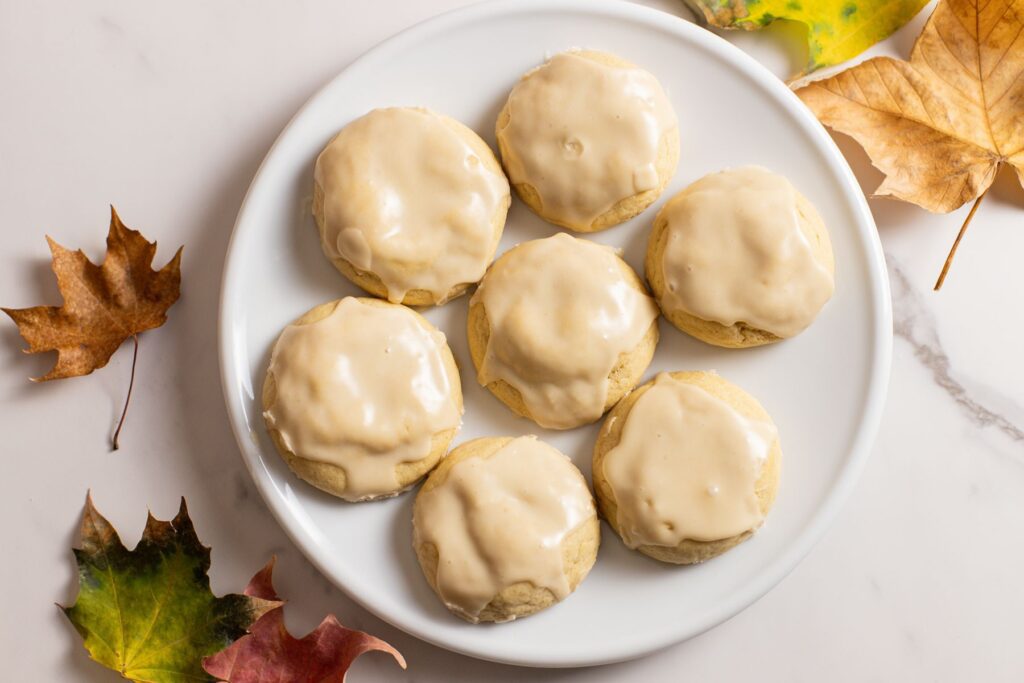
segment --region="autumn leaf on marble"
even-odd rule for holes
[[[808,49],[808,61],[804,69],[804,74],[851,59],[876,43],[886,38],[913,18],[928,0],[686,0],[701,20],[715,27],[729,29],[758,30],[779,20],[795,22],[806,29]]]
[[[199,542],[183,498],[179,512],[172,521],[160,521],[149,515],[142,538],[133,551],[126,548],[109,522],[96,509],[87,496],[81,528],[81,548],[74,551],[78,567],[79,593],[73,606],[61,608],[80,635],[91,658],[134,682],[161,683],[215,680],[202,669],[203,657],[216,653],[243,635],[258,618],[281,604],[275,600],[249,595],[228,594],[217,598],[209,587],[210,550]]]
[[[45,381],[89,374],[106,365],[113,353],[130,337],[134,343],[132,377],[120,421],[113,437],[113,449],[118,449],[118,438],[131,394],[138,351],[138,334],[159,327],[166,321],[166,313],[179,297],[181,247],[162,269],[153,271],[152,264],[157,245],[149,242],[139,232],[126,227],[112,206],[105,261],[99,266],[93,264],[81,250],[71,251],[47,236],[52,256],[52,268],[64,301],[61,306],[40,306],[23,309],[2,308],[17,324],[21,335],[28,344],[27,353],[57,351],[57,362],[50,371],[32,381]]]
[[[795,92],[825,125],[855,138],[886,177],[875,193],[909,201],[933,212],[949,212],[971,201],[975,202],[952,247],[934,288],[940,289],[967,226],[1003,164],[1011,165],[1024,185],[1024,0],[940,0],[913,47],[910,62],[885,57],[873,58],[829,78],[811,83]]]
[[[317,628],[301,639],[294,638],[285,627],[282,607],[271,611],[254,624],[250,634],[239,639],[222,652],[207,658],[203,667],[218,680],[228,683],[263,683],[269,681],[278,681],[292,683],[340,683],[344,681],[346,673],[357,657],[366,652],[378,651],[390,654],[404,670],[406,663],[401,654],[386,642],[365,633],[343,627],[333,615],[326,617]],[[254,577],[245,591],[246,595],[273,601],[280,600],[272,584],[273,559],[269,564]]]

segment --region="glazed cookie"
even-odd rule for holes
[[[367,292],[396,303],[419,306],[439,304],[460,295],[480,279],[492,259],[502,233],[510,200],[509,184],[490,148],[472,130],[451,118],[423,108],[376,109],[350,123],[335,136],[319,156],[315,165],[313,212],[320,234],[323,251],[342,274]]]
[[[675,196],[657,214],[649,241],[645,265],[647,279],[665,317],[679,329],[709,344],[736,348],[758,346],[794,336],[809,326],[834,291],[834,258],[828,232],[817,210],[783,177],[754,165],[706,175]]]
[[[458,371],[444,335],[412,309],[374,299],[349,297],[315,307],[283,330],[274,346],[262,394],[265,421],[276,447],[291,469],[301,478],[320,489],[352,502],[396,495],[423,477],[444,455],[459,426],[462,412],[462,395]]]
[[[636,389],[613,409],[600,430],[593,454],[593,479],[601,513],[627,546],[666,563],[691,564],[715,557],[750,537],[763,521],[775,499],[778,484],[781,450],[775,425],[755,398],[712,372],[675,372],[659,374],[656,379]]]
[[[660,84],[653,75],[614,55],[595,51],[569,51],[557,55],[524,76],[511,92],[497,119],[496,132],[502,162],[519,197],[545,220],[578,232],[594,232],[623,222],[642,212],[659,196],[675,171],[679,155],[679,134],[676,116]]]
[[[478,381],[517,414],[551,429],[570,429],[596,420],[638,382],[652,357],[658,338],[657,307],[632,269],[608,247],[560,233],[549,238],[522,243],[502,255],[491,267],[471,300],[468,321],[469,350],[478,372]]]
[[[538,612],[566,598],[586,576],[596,559],[601,534],[593,499],[582,474],[565,455],[533,436],[480,438],[457,446],[429,477],[416,497],[413,516],[413,546],[429,585],[453,613],[473,623],[509,621]]]

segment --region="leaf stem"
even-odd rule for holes
[[[133,344],[134,344],[131,374],[129,387],[121,416],[117,427],[112,439],[112,450],[119,450],[119,436],[125,421],[125,419],[130,401],[133,387],[139,344],[137,335],[132,335]]]
[[[986,194],[987,194],[988,188],[976,199],[960,229],[954,242],[949,252],[942,269],[934,286],[933,291],[939,291],[944,283],[959,245],[974,215]]]

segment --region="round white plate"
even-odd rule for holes
[[[477,5],[432,19],[392,38],[365,54],[312,98],[283,132],[258,171],[240,212],[225,266],[220,317],[220,355],[228,412],[245,461],[263,497],[286,531],[319,569],[358,602],[387,621],[429,642],[476,657],[533,666],[579,666],[633,658],[689,637],[718,624],[756,600],[791,570],[819,537],[851,487],[868,453],[882,410],[890,360],[891,322],[887,276],[873,222],[854,176],[821,126],[779,80],[728,42],[677,17],[631,4],[594,0],[506,0]],[[411,493],[380,503],[350,505],[317,491],[290,474],[265,432],[258,399],[272,342],[285,325],[315,304],[358,293],[323,257],[309,209],[314,158],[340,127],[374,107],[422,104],[466,122],[492,144],[495,116],[516,79],[552,54],[575,46],[611,51],[653,72],[666,87],[681,121],[681,162],[663,199],[636,219],[591,237],[621,248],[627,261],[640,271],[650,224],[662,201],[705,173],[740,164],[758,163],[786,175],[818,207],[830,229],[837,259],[837,289],[817,321],[799,337],[770,347],[734,352],[695,342],[662,321],[660,344],[646,378],[661,370],[714,369],[756,395],[777,421],[784,450],[781,489],[767,523],[750,541],[706,564],[686,568],[664,565],[628,550],[605,525],[598,562],[576,593],[554,608],[508,625],[472,626],[450,615],[427,586],[411,549]],[[515,417],[476,382],[464,333],[468,296],[424,313],[446,333],[461,369],[466,412],[456,443],[480,436],[536,433],[569,455],[588,476],[596,426],[554,433]],[[500,249],[557,231],[514,200]]]

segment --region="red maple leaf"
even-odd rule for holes
[[[357,657],[368,651],[380,651],[390,653],[402,667],[406,669],[406,662],[400,653],[386,642],[363,632],[346,628],[332,615],[327,616],[318,627],[301,639],[294,638],[285,627],[282,608],[277,608],[264,615],[252,627],[249,634],[242,637],[222,651],[203,660],[203,668],[218,680],[230,683],[342,683],[348,670]],[[280,600],[272,584],[272,571],[276,559],[271,559],[267,566],[255,575],[245,590],[244,595],[271,600]]]

